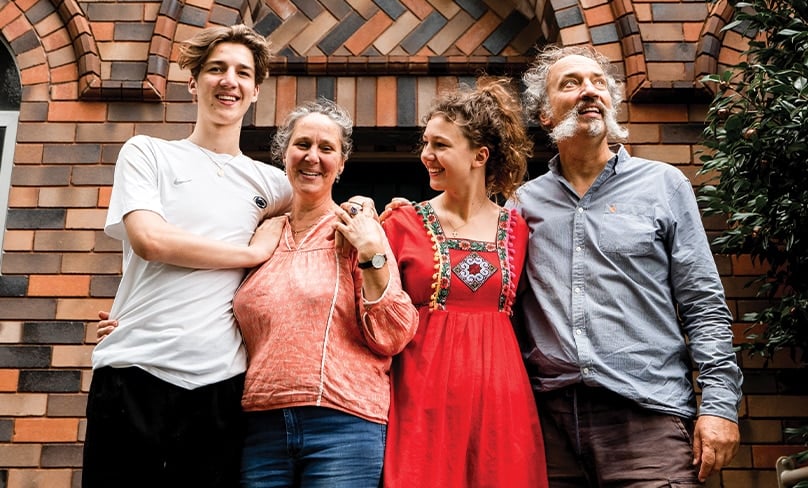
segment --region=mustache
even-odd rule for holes
[[[626,140],[628,136],[628,130],[620,126],[617,120],[617,110],[614,108],[608,108],[602,101],[595,99],[586,99],[577,103],[548,134],[552,142],[556,144],[561,141],[571,138],[577,134],[580,115],[581,111],[588,108],[594,107],[598,109],[602,115],[602,120],[592,120],[588,127],[587,131],[590,136],[599,136],[605,132],[609,140],[618,141]]]

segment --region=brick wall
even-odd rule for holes
[[[738,33],[720,31],[733,15],[726,3],[623,0],[487,0],[329,0],[297,2],[289,0],[177,0],[151,1],[0,0],[0,32],[17,60],[23,91],[0,273],[0,486],[60,488],[79,485],[85,407],[97,311],[109,309],[120,271],[119,244],[102,233],[117,152],[124,141],[138,132],[177,139],[189,135],[196,111],[186,90],[187,74],[176,67],[176,44],[206,25],[245,22],[268,35],[278,53],[258,102],[245,119],[246,130],[269,132],[297,102],[320,96],[331,97],[350,110],[358,126],[369,129],[414,128],[432,97],[443,88],[472,80],[477,73],[519,74],[529,59],[532,45],[545,43],[594,44],[625,73],[628,100],[621,116],[632,132],[629,148],[635,155],[672,162],[697,182],[698,140],[711,93],[697,79],[737,61],[746,42]],[[706,484],[710,487],[753,488],[774,487],[774,462],[778,456],[800,449],[783,438],[782,427],[808,421],[808,391],[803,372],[784,355],[768,366],[756,358],[742,357],[746,380],[741,425],[744,445],[730,468]],[[762,306],[744,284],[757,272],[747,259],[716,256],[735,317]],[[721,229],[722,221],[705,221],[712,234]],[[737,342],[743,341],[745,325],[735,324]],[[258,142],[251,148],[259,155],[266,149]]]

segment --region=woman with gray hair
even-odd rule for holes
[[[342,209],[332,200],[332,186],[342,172],[351,150],[352,119],[340,106],[323,99],[296,107],[276,133],[272,148],[273,156],[283,162],[293,192],[291,212],[279,218],[279,245],[270,259],[246,279],[234,298],[233,307],[249,357],[242,406],[246,413],[246,432],[242,460],[242,487],[377,487],[381,476],[390,398],[389,370],[392,356],[401,351],[414,335],[418,320],[416,310],[402,288],[394,256],[371,206],[358,204]],[[345,244],[335,247],[335,235]]]

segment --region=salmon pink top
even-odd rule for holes
[[[348,258],[336,250],[333,238],[335,216],[328,214],[299,242],[295,242],[287,219],[279,246],[271,258],[246,279],[234,298],[234,309],[248,353],[248,363],[242,405],[245,411],[257,411],[302,406],[319,406],[333,408],[376,423],[387,423],[390,398],[389,370],[392,356],[402,350],[414,335],[418,321],[417,313],[408,296],[402,289],[397,267],[391,251],[387,250],[390,280],[382,297],[370,304],[361,295],[362,270],[358,269],[355,252]]]

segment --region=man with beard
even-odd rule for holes
[[[742,379],[732,347],[731,318],[690,181],[672,165],[630,156],[622,145],[610,146],[607,140],[625,140],[628,134],[615,120],[622,93],[609,61],[589,47],[551,47],[541,52],[524,76],[527,110],[548,132],[559,153],[549,162],[549,172],[525,184],[511,204],[520,210],[531,229],[526,272],[530,289],[523,296],[524,352],[542,421],[551,487],[617,486],[622,487],[696,486],[728,464],[738,449],[737,409],[740,401]],[[701,402],[697,410],[690,364],[697,365]]]

